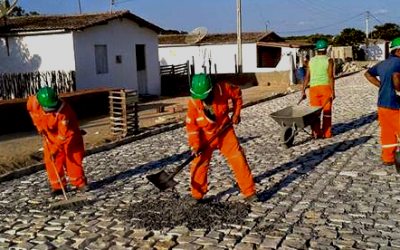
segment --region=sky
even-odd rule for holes
[[[242,21],[243,31],[255,31],[272,30],[282,36],[303,35],[319,33],[337,35],[343,29],[349,27],[357,28],[365,31],[367,11],[371,13],[369,24],[371,28],[376,25],[388,22],[400,23],[400,0],[242,0]],[[115,10],[121,10],[128,9],[133,13],[165,29],[188,31],[201,26],[206,27],[210,33],[236,32],[236,0],[116,0]],[[78,0],[19,0],[19,5],[28,11],[36,11],[42,14],[56,14],[79,13]],[[81,0],[82,12],[87,13],[110,11],[110,0]]]

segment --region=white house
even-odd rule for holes
[[[209,34],[196,43],[191,45],[185,43],[185,39],[186,35],[181,34],[177,35],[159,35],[159,55],[160,65],[175,65],[187,62],[194,63],[196,73],[207,71],[209,73],[211,64],[211,73],[217,71],[218,74],[231,74],[236,72],[237,58],[238,49],[236,33],[227,33],[225,34]],[[313,48],[310,45],[291,42],[287,42],[282,38],[273,32],[244,32],[242,35],[242,49],[243,73],[259,73],[290,70],[292,61],[291,56],[296,66],[297,60],[296,56],[301,49]]]
[[[53,71],[51,70],[75,71],[77,89],[108,87],[124,88],[138,90],[140,94],[150,94],[159,95],[161,90],[158,56],[158,34],[163,29],[127,11],[119,11],[112,13],[104,13],[73,15],[14,17],[0,21],[0,72]]]
[[[378,39],[369,39],[369,44],[367,45],[364,44],[359,47],[363,50],[364,50],[365,54],[365,59],[367,60],[378,61],[382,61],[386,59],[389,55],[389,42],[384,40]]]

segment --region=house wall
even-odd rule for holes
[[[353,58],[353,51],[351,46],[342,46],[338,47],[332,47],[331,53],[331,57],[338,58],[336,59],[341,59],[345,60],[347,58]]]
[[[60,33],[58,34],[41,34],[25,36],[20,36],[8,37],[9,47],[9,56],[7,53],[6,39],[3,37],[0,38],[0,72],[8,73],[17,72],[42,71],[61,70],[69,71],[75,69],[74,56],[73,39],[71,33]]]
[[[138,86],[136,58],[135,48],[136,44],[145,44],[146,64],[148,88],[148,94],[160,95],[161,91],[161,82],[159,73],[158,52],[158,42],[157,33],[147,28],[141,27],[137,24],[127,19],[118,19],[109,22],[108,24],[95,26],[80,32],[74,32],[74,43],[75,51],[77,87],[79,89],[99,87],[124,88],[138,90]],[[97,74],[95,62],[95,45],[107,45],[108,69],[108,74]],[[122,63],[116,64],[116,55],[122,56]]]
[[[365,51],[365,59],[367,60],[378,61],[382,61],[386,59],[387,58],[385,46],[387,45],[384,43],[380,43],[382,44],[370,44],[369,46],[363,45],[362,45],[359,47]]]
[[[212,72],[215,73],[214,64],[217,64],[217,73],[228,74],[235,73],[235,55],[237,55],[238,50],[236,44],[226,44],[224,45],[212,45],[196,46],[166,47],[159,47],[159,55],[160,65],[173,65],[185,63],[189,60],[192,65],[192,56],[194,57],[195,63],[195,69],[196,73],[204,72],[203,65],[204,65],[209,73],[209,57],[212,62]],[[285,71],[290,69],[290,61],[288,53],[296,54],[297,49],[293,48],[282,48],[282,53],[281,60],[275,68],[261,68],[257,67],[257,46],[254,42],[253,44],[243,44],[242,48],[243,58],[243,73],[257,73],[279,71]]]

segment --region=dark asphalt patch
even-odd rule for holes
[[[137,228],[141,228],[149,230],[160,230],[164,228],[173,228],[177,226],[185,226],[191,229],[216,229],[227,228],[230,224],[238,225],[242,225],[250,212],[250,205],[237,202],[213,202],[202,204],[195,204],[188,202],[190,198],[181,198],[176,196],[172,196],[167,199],[157,199],[153,198],[137,203],[132,204],[127,210],[118,214],[121,218],[132,222]]]

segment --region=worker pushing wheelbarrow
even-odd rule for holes
[[[326,55],[328,46],[328,42],[324,40],[319,40],[316,45],[317,55],[311,59],[308,67],[303,85],[302,96],[299,105],[302,100],[306,99],[306,95],[305,91],[308,85],[310,85],[310,89],[309,93],[310,99],[310,107],[298,107],[290,106],[271,114],[271,117],[282,126],[281,137],[281,141],[285,146],[289,147],[293,145],[294,137],[300,129],[303,129],[310,125],[312,128],[312,133],[315,138],[329,138],[332,136],[331,127],[332,122],[331,113],[332,102],[335,98],[334,83],[334,65],[333,60]],[[321,128],[321,113],[323,113],[323,117],[322,130]]]

